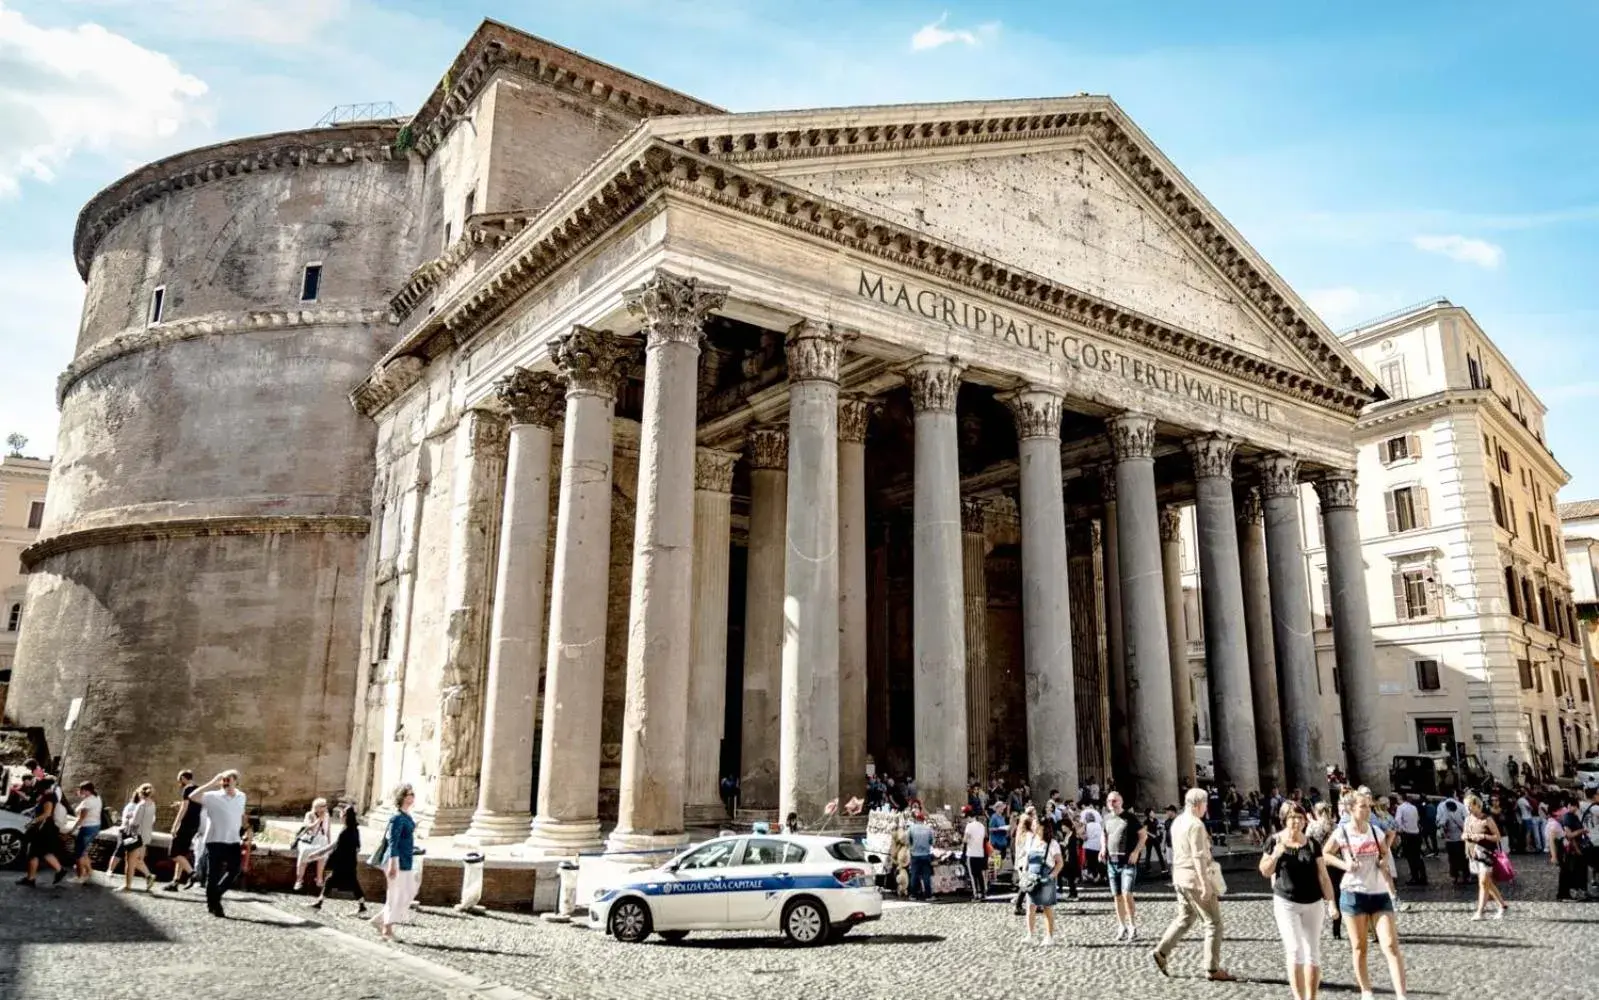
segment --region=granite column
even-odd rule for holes
[[[1155,419],[1146,414],[1124,413],[1106,421],[1115,459],[1115,477],[1118,508],[1116,522],[1121,594],[1128,720],[1131,739],[1129,803],[1145,808],[1178,801],[1178,788],[1171,677],[1154,472]]]
[[[724,816],[720,795],[720,765],[725,715],[731,512],[731,485],[737,453],[700,448],[696,452],[694,509],[693,613],[691,636],[692,650],[689,703],[693,718],[687,733],[686,804],[698,822]]]
[[[1353,785],[1365,784],[1380,790],[1387,786],[1387,770],[1381,755],[1384,745],[1380,729],[1379,688],[1362,549],[1356,506],[1356,479],[1354,471],[1337,470],[1329,472],[1316,482],[1326,534],[1327,564],[1331,593],[1336,662],[1340,673],[1340,702],[1345,741],[1346,776]]]
[[[964,635],[963,582],[956,408],[964,366],[953,358],[925,356],[905,369],[914,413],[913,590],[914,772],[922,799],[929,809],[958,808],[965,800],[968,743],[965,698],[966,657]]]
[[[1266,795],[1273,788],[1282,789],[1285,778],[1285,765],[1272,620],[1262,501],[1258,489],[1247,490],[1238,509],[1238,534],[1248,653],[1251,679],[1250,686],[1259,777],[1259,790]]]
[[[1306,576],[1300,513],[1300,491],[1297,459],[1275,454],[1259,461],[1267,554],[1271,614],[1284,746],[1286,787],[1309,788],[1323,781],[1324,754],[1312,615]]]
[[[840,794],[846,799],[863,793],[867,752],[868,651],[867,584],[867,515],[865,465],[866,434],[873,404],[862,396],[841,397],[838,412],[839,594],[839,768]]]
[[[966,663],[967,773],[985,781],[988,775],[989,730],[992,719],[989,690],[990,670],[988,659],[988,623],[986,505],[978,499],[962,499],[961,504],[963,596]]]
[[[748,537],[743,675],[740,798],[745,807],[774,810],[778,804],[778,775],[781,666],[784,637],[783,600],[785,577],[788,441],[786,427],[761,425],[750,432],[746,442],[751,492]]]
[[[1107,744],[1111,761],[1111,772],[1100,776],[1103,782],[1115,781],[1124,790],[1131,788],[1131,729],[1129,725],[1126,656],[1119,543],[1119,516],[1117,496],[1117,475],[1114,463],[1107,463],[1098,468],[1103,506],[1100,549],[1103,559],[1102,571],[1106,637],[1106,673],[1105,684],[1109,725]]]
[[[725,301],[727,289],[659,270],[645,285],[623,293],[628,310],[645,321],[646,361],[629,629],[618,822],[607,843],[609,851],[622,854],[676,847],[686,842],[684,827],[685,758],[690,669],[694,483],[698,361],[705,317]]]
[[[510,423],[494,603],[490,628],[479,802],[464,839],[479,845],[515,843],[525,839],[532,816],[533,752],[546,597],[552,428],[563,408],[565,389],[555,375],[516,369],[496,386],[496,394],[509,411]]]
[[[1181,507],[1170,503],[1160,509],[1160,528],[1162,547],[1162,566],[1167,622],[1168,647],[1171,664],[1175,740],[1179,786],[1196,787],[1193,687],[1187,647],[1185,600],[1182,575]]]
[[[1078,741],[1065,516],[1060,447],[1063,397],[1052,389],[1028,388],[1003,397],[1015,416],[1019,442],[1022,573],[1022,601],[1028,770],[1034,789],[1061,789],[1069,798],[1079,786]]]
[[[600,846],[598,813],[606,626],[608,599],[613,447],[612,422],[617,394],[630,354],[623,342],[606,333],[577,326],[553,344],[552,357],[568,383],[557,512],[543,703],[543,721],[536,810],[527,844],[534,853],[563,857]]]

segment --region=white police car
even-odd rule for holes
[[[589,925],[627,943],[642,941],[653,932],[670,941],[682,940],[692,930],[780,930],[788,940],[799,945],[815,945],[843,935],[858,924],[881,919],[882,899],[871,867],[860,845],[843,837],[750,834],[727,836],[693,847],[659,867],[630,873],[617,883],[596,892],[588,907]]]

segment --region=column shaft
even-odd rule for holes
[[[1195,474],[1198,551],[1201,574],[1206,656],[1211,708],[1211,739],[1218,786],[1234,785],[1241,794],[1258,788],[1259,774],[1250,686],[1250,666],[1231,468],[1236,443],[1219,436],[1209,436],[1189,441]]]
[[[979,500],[962,500],[962,554],[964,621],[963,631],[966,650],[966,671],[967,765],[968,773],[986,781],[988,773],[989,730],[992,718],[989,689],[990,681],[987,629],[988,604],[986,572],[987,541],[986,530],[986,508]]]
[[[417,808],[418,823],[431,837],[464,833],[477,803],[482,756],[484,692],[494,552],[507,437],[505,417],[484,410],[468,410],[455,430],[449,567],[446,574],[444,599],[448,617],[446,652],[441,681],[438,780],[433,798]]]
[[[786,621],[783,646],[779,800],[781,817],[796,812],[808,823],[821,824],[828,801],[839,795],[839,658],[838,373],[843,337],[828,325],[803,320],[789,331],[786,346],[789,376],[789,462],[784,605]]]
[[[1103,570],[1107,668],[1105,680],[1109,724],[1108,745],[1111,761],[1111,772],[1100,776],[1104,781],[1115,780],[1124,791],[1131,787],[1131,728],[1129,722],[1126,653],[1117,495],[1117,473],[1113,462],[1101,467],[1100,474],[1103,502],[1101,529],[1101,550],[1104,560]]]
[[[867,710],[868,689],[867,544],[865,458],[865,439],[872,403],[858,396],[840,400],[838,459],[839,545],[839,768],[840,794],[845,798],[863,794],[868,735]]]
[[[749,808],[774,809],[778,806],[778,776],[781,667],[784,629],[782,598],[785,588],[787,484],[787,431],[779,427],[758,427],[747,437],[751,491],[747,560],[740,789],[741,803]]]
[[[1153,457],[1155,435],[1153,417],[1128,413],[1107,421],[1116,458],[1117,527],[1128,716],[1131,744],[1129,802],[1146,808],[1179,801],[1171,681]]]
[[[1262,505],[1258,492],[1250,489],[1239,508],[1238,533],[1250,676],[1250,685],[1260,791],[1267,794],[1273,788],[1283,788],[1285,765],[1268,576]]]
[[[915,416],[913,532],[913,644],[915,775],[924,804],[930,809],[957,808],[964,803],[968,744],[965,699],[966,667],[956,405],[963,366],[953,360],[929,357],[912,364],[907,371]]]
[[[598,808],[609,573],[613,446],[612,423],[616,394],[627,355],[621,343],[607,334],[578,326],[555,343],[552,353],[568,384],[555,535],[536,813],[527,843],[536,854],[567,855],[600,846]]]
[[[1179,784],[1191,787],[1196,785],[1193,687],[1188,657],[1181,561],[1181,508],[1175,505],[1161,507],[1162,570],[1167,618],[1168,647],[1171,665],[1176,758]]]
[[[481,780],[477,809],[464,837],[479,846],[519,842],[527,836],[533,787],[533,747],[546,596],[552,427],[564,400],[564,387],[554,375],[516,370],[499,384],[497,394],[510,409],[511,417],[494,604],[490,629]]]
[[[1345,740],[1346,776],[1353,785],[1365,784],[1380,790],[1387,786],[1387,770],[1382,759],[1383,744],[1378,706],[1379,690],[1362,547],[1355,504],[1356,483],[1354,473],[1341,471],[1328,474],[1315,485],[1321,500],[1326,535],[1329,582],[1331,591],[1335,653],[1341,680],[1340,701]]]
[[[695,471],[692,651],[689,703],[694,717],[687,734],[687,803],[699,821],[721,815],[719,780],[725,709],[731,513],[731,482],[737,454],[702,448],[697,450]]]
[[[1312,615],[1305,570],[1297,460],[1286,456],[1270,456],[1260,462],[1274,649],[1284,741],[1286,787],[1309,788],[1323,781],[1324,754]]]
[[[1061,395],[1037,388],[1020,391],[1005,398],[1016,418],[1019,441],[1023,632],[1029,774],[1034,787],[1044,794],[1056,787],[1069,798],[1079,786],[1078,742],[1067,547],[1060,449]]]
[[[659,271],[646,285],[625,294],[629,310],[645,319],[646,365],[627,663],[627,677],[617,826],[608,841],[608,850],[621,854],[674,847],[685,843],[684,820],[685,756],[690,666],[694,480],[698,361],[704,316],[725,301],[725,290],[699,286],[697,280]]]

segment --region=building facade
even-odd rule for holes
[[[295,679],[316,677],[311,638],[336,635],[329,702],[347,708],[343,788],[367,805],[400,780],[415,784],[423,829],[562,854],[604,843],[623,853],[679,844],[696,811],[716,807],[718,776],[738,774],[746,804],[809,816],[860,785],[868,766],[914,774],[929,805],[960,805],[968,777],[997,769],[1030,776],[1040,790],[1108,772],[1141,803],[1172,803],[1192,774],[1191,689],[1174,665],[1182,589],[1179,505],[1194,506],[1216,772],[1243,789],[1316,775],[1325,756],[1301,529],[1300,484],[1313,481],[1328,528],[1344,718],[1365,718],[1378,696],[1355,502],[1356,417],[1380,392],[1359,362],[1109,99],[1097,97],[732,114],[487,21],[416,116],[378,136],[372,169],[405,181],[363,225],[393,248],[361,259],[395,291],[359,302],[387,316],[362,343],[376,357],[348,386],[357,427],[295,426],[299,476],[319,443],[367,452],[338,467],[350,484],[360,618],[281,631]],[[89,548],[47,538],[29,552],[52,581],[29,592],[64,632],[76,576],[48,566]],[[24,654],[34,716],[58,714],[70,694]],[[1350,769],[1380,782],[1376,729],[1350,726]],[[232,339],[210,330],[182,340],[155,330],[138,363]],[[284,274],[335,284],[337,268],[287,240]],[[237,575],[208,599],[271,609],[277,598]],[[82,537],[80,504],[52,498],[46,536]],[[118,297],[138,300],[172,278],[148,261]],[[182,197],[204,198],[217,170],[185,175]],[[307,165],[263,144],[266,174]],[[194,584],[164,576],[147,582],[168,601]],[[255,519],[239,530],[258,547],[279,528]],[[310,594],[303,567],[265,578]],[[62,440],[112,426],[97,409]],[[80,376],[64,392],[109,392],[105,379]],[[237,442],[258,428],[234,423],[211,429]],[[189,661],[188,682],[213,683],[203,662]],[[200,535],[200,546],[239,545],[238,535]]]
[[[1465,309],[1438,299],[1347,331],[1343,341],[1377,378],[1390,398],[1367,407],[1356,427],[1362,492],[1358,512],[1377,655],[1380,722],[1384,755],[1464,748],[1503,780],[1513,759],[1549,776],[1574,749],[1566,733],[1585,665],[1555,499],[1569,479],[1544,437],[1545,408],[1505,356]],[[1303,499],[1307,557],[1321,653],[1317,679],[1322,690],[1335,692],[1343,682],[1331,646],[1338,615],[1325,568],[1323,526],[1308,495]],[[1347,721],[1340,715],[1326,724],[1338,732]]]
[[[0,712],[3,712],[17,645],[23,623],[27,582],[21,554],[36,539],[44,518],[45,498],[50,472],[50,462],[17,454],[0,456]]]
[[[1579,634],[1585,653],[1586,669],[1578,670],[1576,690],[1567,692],[1568,696],[1561,706],[1562,722],[1570,725],[1582,756],[1599,755],[1599,684],[1596,680],[1595,652],[1599,650],[1599,502],[1588,500],[1560,504],[1557,511],[1562,523],[1567,570],[1572,588],[1572,599],[1577,609]]]

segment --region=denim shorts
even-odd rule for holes
[[[1369,916],[1394,911],[1392,897],[1387,893],[1362,893],[1347,891],[1341,891],[1339,899],[1339,910],[1346,915],[1362,915]]]
[[[1108,880],[1110,891],[1113,896],[1122,895],[1130,895],[1137,881],[1138,869],[1135,864],[1129,864],[1125,861],[1109,861],[1107,865]]]
[[[77,860],[83,858],[100,831],[100,826],[80,827],[76,830],[74,840],[73,859]]]

